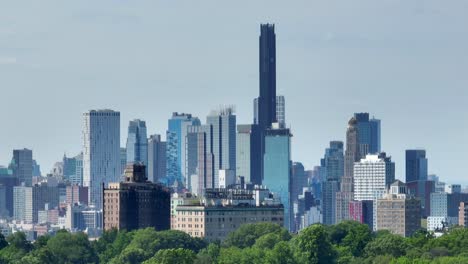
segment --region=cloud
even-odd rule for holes
[[[17,63],[17,59],[14,57],[0,57],[0,65],[10,65],[15,64]]]

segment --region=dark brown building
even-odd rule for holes
[[[148,181],[145,172],[145,166],[141,164],[131,164],[126,166],[124,182],[116,183],[110,183],[108,189],[104,188],[103,205],[103,217],[104,229],[108,230],[113,228],[131,230],[149,227],[153,227],[157,230],[165,230],[170,228],[170,190],[160,185]]]

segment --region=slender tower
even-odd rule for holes
[[[348,123],[348,126],[346,134],[346,145],[344,167],[344,175],[341,180],[340,191],[336,193],[336,224],[344,220],[350,220],[349,211],[349,204],[353,199],[353,178],[354,162],[358,161],[361,157],[359,147],[359,143],[358,124],[357,120],[353,116]]]
[[[276,122],[276,37],[273,24],[260,24],[261,33],[259,39],[259,87],[258,110],[258,123],[261,129],[264,130],[271,127],[272,123]]]

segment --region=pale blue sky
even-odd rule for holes
[[[366,111],[382,120],[382,147],[396,160],[397,178],[404,179],[404,150],[408,148],[426,148],[429,160],[429,171],[438,174],[444,181],[468,184],[468,173],[465,167],[468,142],[468,2],[460,0],[442,1],[423,0],[291,1],[214,0],[206,1],[111,1],[107,0],[53,1],[2,1],[0,7],[0,165],[8,165],[13,148],[32,148],[45,173],[66,152],[70,155],[77,154],[81,148],[82,112],[95,108],[109,108],[121,111],[122,144],[126,138],[128,120],[139,117],[147,121],[149,133],[164,133],[172,111],[190,112],[204,120],[210,110],[222,104],[236,104],[238,123],[252,122],[252,100],[258,93],[258,44],[259,24],[263,22],[276,23],[277,41],[277,72],[278,93],[286,96],[287,122],[293,133],[293,160],[303,162],[308,169],[317,164],[330,140],[344,140],[347,121],[355,111]]]

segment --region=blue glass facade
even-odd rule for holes
[[[369,113],[355,113],[354,116],[357,122],[359,148],[362,158],[366,155],[370,153],[371,154],[376,154],[381,152],[381,121],[375,118],[369,119]]]
[[[168,129],[166,133],[166,154],[167,158],[166,162],[166,179],[161,181],[167,185],[172,185],[176,182],[182,185],[186,182],[184,174],[184,163],[185,143],[187,132],[187,127],[191,125],[200,125],[200,122],[198,118],[194,117],[190,114],[180,113],[173,113],[172,118],[168,120]]]
[[[128,134],[126,146],[127,156],[127,163],[142,162],[146,167],[148,164],[148,151],[147,132],[146,125],[145,121],[137,119],[129,122],[128,130]]]
[[[292,218],[293,216],[291,202],[291,173],[292,169],[291,154],[291,143],[290,139],[291,137],[289,129],[272,129],[266,131],[265,140],[264,167],[264,177],[263,184],[272,192],[279,195],[284,206],[285,213],[284,224],[287,229],[291,231]]]
[[[406,182],[408,183],[414,181],[422,181],[420,180],[426,181],[428,176],[428,162],[426,158],[426,150],[406,150]]]
[[[339,191],[340,181],[344,174],[344,165],[343,142],[339,141],[330,141],[330,147],[326,149],[324,157],[321,161],[321,168],[325,175],[323,177],[325,181],[322,186],[322,206],[323,224],[335,224],[336,220],[336,193]]]

